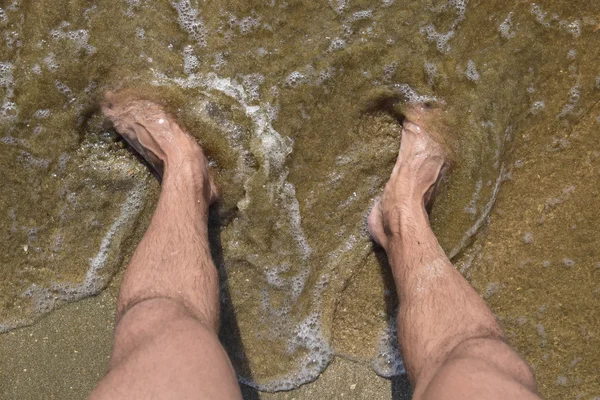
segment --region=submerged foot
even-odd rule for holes
[[[161,177],[168,172],[174,173],[189,169],[200,174],[199,178],[206,182],[210,191],[210,203],[216,199],[217,191],[208,170],[208,162],[199,144],[188,134],[182,129],[173,116],[169,114],[159,105],[150,101],[141,99],[133,90],[122,90],[118,92],[106,92],[105,97],[101,104],[102,111],[113,123],[118,133],[141,155],[147,160]]]
[[[388,236],[398,232],[401,214],[408,214],[416,212],[424,212],[426,206],[433,198],[441,177],[449,164],[449,151],[445,143],[448,142],[441,137],[444,133],[441,129],[435,129],[440,116],[438,110],[433,110],[423,105],[417,105],[410,109],[403,123],[401,142],[398,157],[389,180],[380,199],[376,203],[371,212],[368,219],[368,226],[370,234],[377,243],[387,249]]]

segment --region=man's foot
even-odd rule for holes
[[[209,204],[217,198],[217,191],[208,170],[208,162],[199,144],[179,126],[174,117],[169,114],[159,105],[147,100],[140,99],[133,90],[122,90],[118,92],[106,92],[104,100],[101,104],[102,111],[113,123],[118,133],[141,155],[149,162],[161,177],[168,170],[174,173],[180,170],[186,170],[188,166],[195,172],[200,172],[200,179],[207,182],[210,189]]]
[[[435,129],[440,116],[438,110],[434,110],[424,105],[416,105],[409,110],[403,124],[401,143],[398,157],[390,178],[381,197],[374,206],[368,218],[368,228],[371,235],[376,242],[387,250],[388,238],[399,232],[401,217],[420,212],[426,213],[424,208],[432,199],[442,174],[449,164],[449,151],[445,146],[444,141],[441,137],[443,129]]]

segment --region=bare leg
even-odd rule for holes
[[[207,232],[208,207],[215,199],[215,191],[208,173],[206,159],[199,145],[181,129],[174,119],[155,104],[136,99],[131,92],[108,94],[102,107],[105,114],[110,117],[118,131],[163,175],[161,195],[149,228],[132,257],[121,286],[117,307],[117,321],[110,370],[91,395],[91,399],[241,399],[241,394],[233,368],[217,337],[219,308],[218,276],[209,252]]]
[[[399,341],[409,378],[413,386],[415,399],[537,399],[535,380],[529,367],[504,340],[502,330],[488,307],[469,284],[453,266],[439,245],[430,227],[425,207],[432,187],[435,183],[445,163],[446,153],[435,136],[435,132],[428,131],[427,126],[433,126],[428,119],[435,119],[435,113],[418,106],[411,113],[411,120],[404,121],[400,152],[394,169],[381,199],[369,216],[369,229],[374,239],[386,250],[396,284],[400,305],[398,320]]]

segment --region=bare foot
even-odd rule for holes
[[[188,169],[199,172],[202,183],[207,183],[209,204],[215,201],[217,197],[217,190],[209,173],[207,160],[199,144],[179,126],[174,117],[169,114],[159,105],[150,101],[141,99],[135,91],[126,89],[118,92],[106,92],[104,101],[100,104],[102,111],[113,123],[118,133],[141,155],[149,162],[161,177],[166,173],[174,173]]]
[[[416,105],[408,111],[404,120],[399,154],[390,178],[381,197],[376,203],[371,212],[368,219],[368,228],[373,239],[387,251],[388,238],[399,233],[401,218],[421,210],[426,216],[425,207],[432,198],[442,173],[449,165],[450,153],[446,145],[446,141],[442,139],[443,129],[436,129],[436,121],[440,119],[439,111],[431,109],[423,105]]]

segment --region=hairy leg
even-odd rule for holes
[[[219,308],[218,275],[209,253],[207,225],[209,207],[216,197],[214,187],[208,173],[207,162],[200,146],[180,128],[174,119],[154,103],[136,99],[133,92],[123,92],[115,94],[108,93],[102,107],[121,135],[156,168],[162,176],[162,191],[150,225],[129,264],[121,286],[117,306],[117,320],[110,370],[92,394],[91,399],[133,399],[138,398],[175,399],[240,399],[241,395],[235,374],[228,357],[217,338]]]
[[[390,179],[381,198],[369,215],[369,229],[373,237],[386,251],[392,270],[400,303],[398,319],[398,335],[403,357],[416,399],[537,399],[535,380],[529,367],[504,340],[503,333],[493,314],[476,292],[453,266],[443,251],[430,227],[425,207],[442,169],[446,164],[447,152],[430,127],[435,126],[437,114],[422,105],[413,109],[404,123],[399,155]]]

